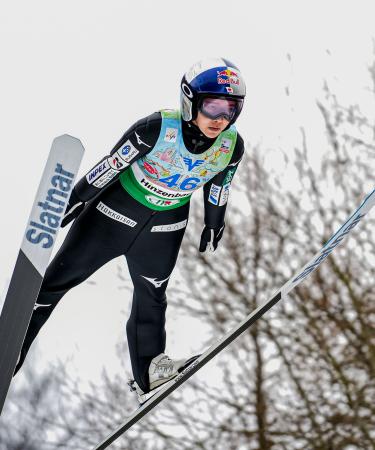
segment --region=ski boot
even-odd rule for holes
[[[187,367],[197,359],[201,355],[194,356],[188,359],[180,360],[171,360],[166,354],[162,353],[151,361],[148,373],[149,373],[149,379],[150,391],[144,392],[134,380],[130,380],[128,384],[131,391],[136,391],[140,405],[144,404],[148,400],[163,388],[165,387],[166,383],[170,382]]]

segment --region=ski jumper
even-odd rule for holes
[[[121,255],[125,256],[134,288],[131,313],[126,326],[127,338],[134,378],[144,391],[148,390],[148,370],[151,360],[165,350],[166,340],[165,328],[166,288],[175,265],[188,220],[191,194],[203,186],[206,227],[216,228],[223,225],[230,184],[244,152],[243,141],[233,126],[223,132],[215,139],[209,139],[189,128],[181,119],[178,111],[165,110],[153,114],[139,121],[128,130],[112,151],[90,170],[75,186],[75,193],[81,201],[86,202],[85,208],[73,223],[61,247],[47,269],[24,342],[17,371],[22,364],[31,344],[59,301],[65,293],[85,280],[107,262]]]

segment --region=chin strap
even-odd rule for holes
[[[191,122],[187,122],[182,119],[182,129],[184,137],[184,142],[189,152],[198,154],[203,152],[210,148],[216,139],[217,138],[209,138],[204,135],[196,125]]]

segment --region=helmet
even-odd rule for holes
[[[232,63],[226,59],[220,58],[209,58],[196,63],[186,72],[181,81],[181,109],[182,119],[188,122],[194,120],[202,106],[203,100],[209,97],[228,99],[234,100],[235,107],[231,115],[223,114],[230,121],[228,127],[236,121],[242,109],[244,98],[246,94],[246,88],[244,80],[238,68]],[[214,116],[208,115],[208,117],[217,118]]]

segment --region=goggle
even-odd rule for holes
[[[223,118],[231,122],[241,111],[243,103],[243,99],[224,98],[212,97],[204,97],[200,102],[198,106],[199,111],[207,117],[213,120]]]

